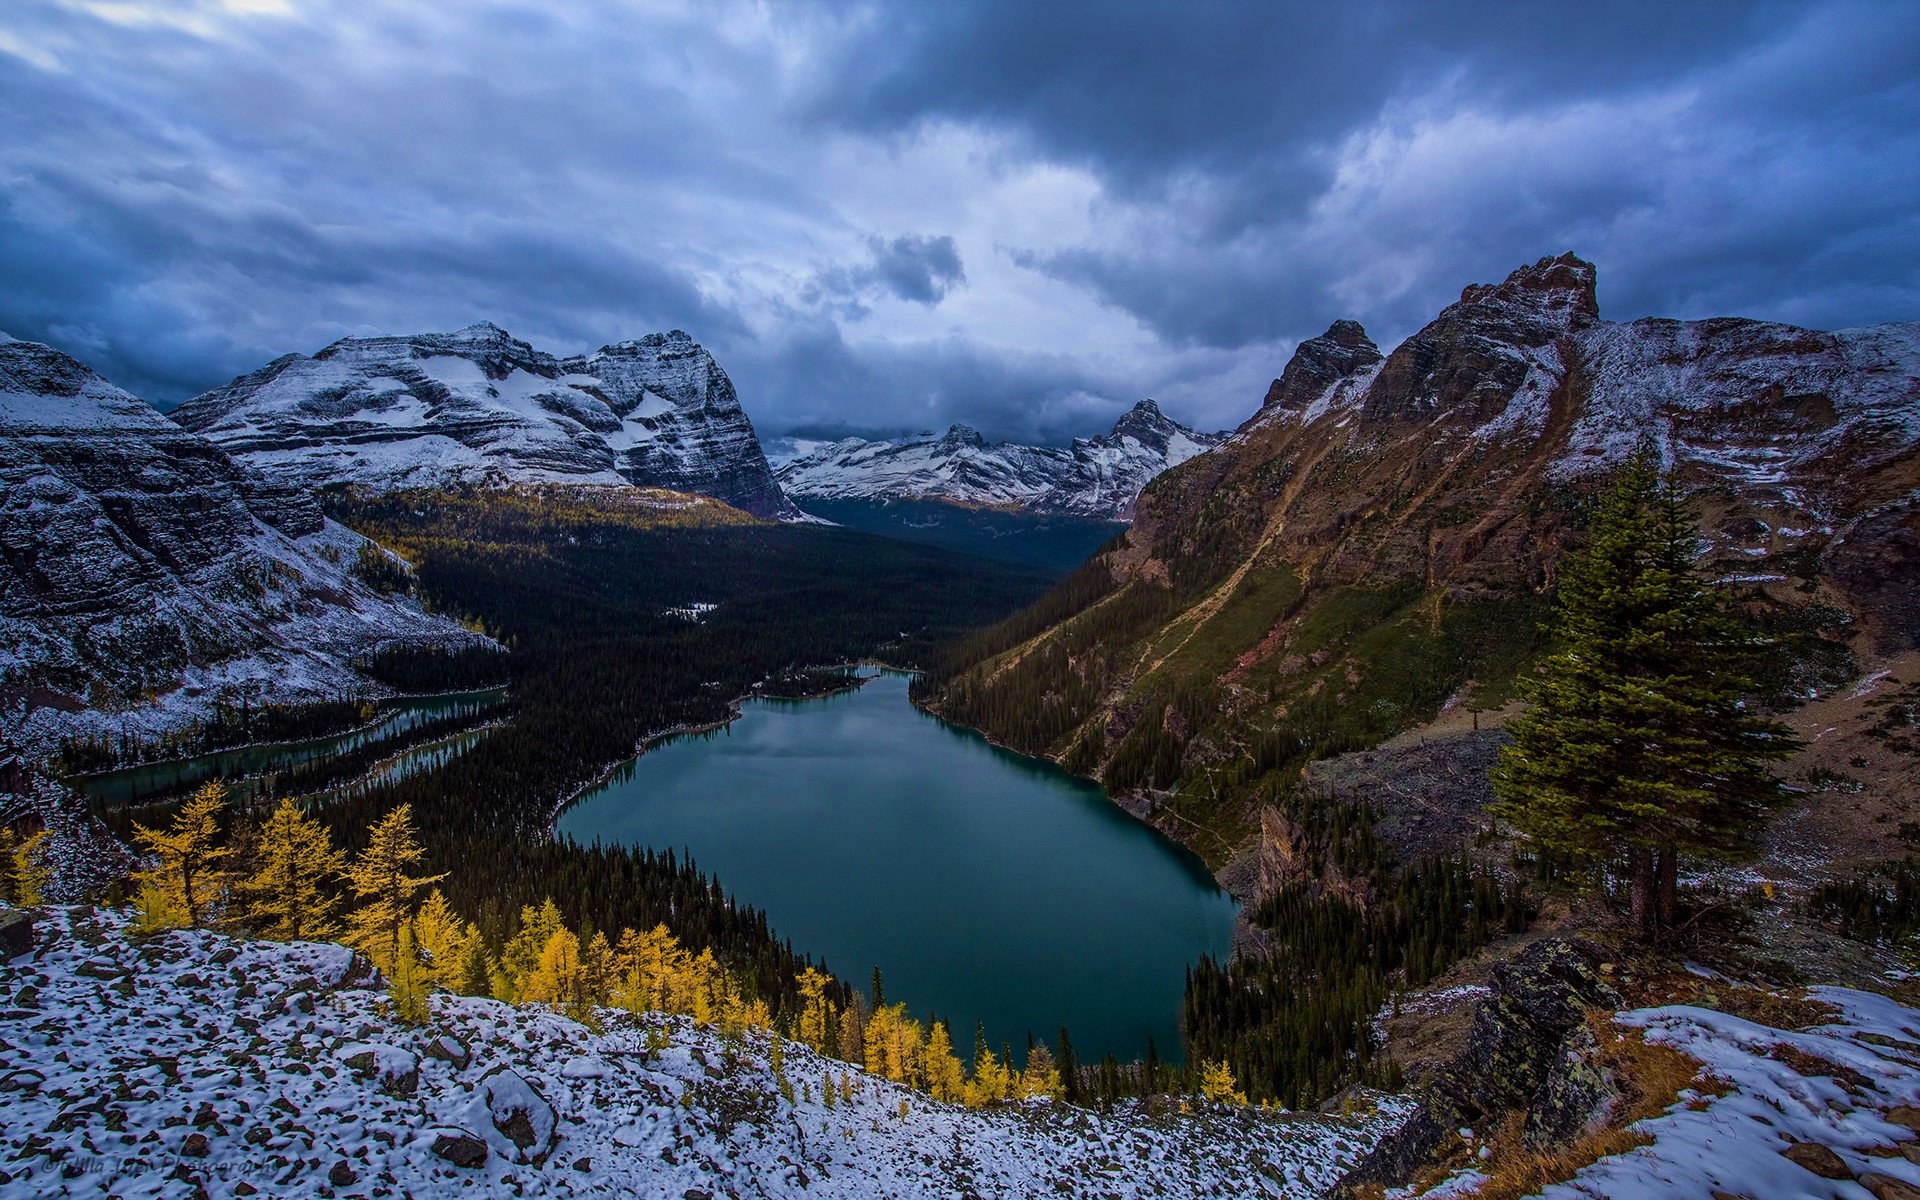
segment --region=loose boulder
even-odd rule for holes
[[[500,1067],[481,1080],[480,1091],[495,1129],[518,1149],[520,1161],[540,1163],[550,1149],[556,1126],[556,1115],[551,1105],[519,1073]]]
[[[32,915],[24,910],[11,909],[0,913],[0,959],[10,960],[32,950],[34,943],[34,921]]]
[[[431,1146],[431,1152],[454,1166],[468,1169],[480,1167],[489,1156],[490,1150],[485,1141],[463,1130],[451,1130],[437,1134]]]

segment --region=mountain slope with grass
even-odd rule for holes
[[[1607,471],[1643,443],[1652,446],[1704,521],[1703,560],[1771,630],[1796,638],[1767,674],[1780,705],[1841,686],[1868,664],[1920,641],[1920,604],[1902,583],[1920,560],[1920,323],[1827,333],[1749,320],[1603,322],[1592,265],[1566,254],[1520,268],[1498,285],[1478,285],[1389,354],[1350,320],[1301,345],[1255,415],[1221,446],[1161,476],[1142,494],[1131,530],[1032,609],[975,638],[934,668],[917,693],[930,709],[1089,776],[1220,868],[1255,843],[1262,796],[1292,784],[1307,761],[1376,744],[1451,707],[1495,709],[1507,700],[1513,676],[1543,649],[1536,628],[1552,590],[1554,565]]]

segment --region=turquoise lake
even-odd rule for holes
[[[1052,1044],[1065,1024],[1082,1062],[1113,1053],[1125,1061],[1144,1055],[1150,1037],[1162,1058],[1180,1058],[1178,1020],[1187,966],[1208,954],[1223,958],[1230,945],[1234,906],[1194,855],[1112,804],[1098,788],[1045,762],[1008,752],[910,706],[907,676],[886,672],[854,691],[809,701],[749,700],[738,719],[723,729],[673,738],[620,768],[563,814],[556,832],[581,843],[626,844],[687,853],[742,901],[764,909],[775,932],[864,990],[874,966],[882,968],[888,1002],[905,1001],[915,1016],[947,1019],[963,1054],[972,1048],[975,1021],[984,1022],[991,1045],[1010,1042],[1021,1057],[1029,1031]]]

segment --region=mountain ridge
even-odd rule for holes
[[[1120,417],[1107,434],[1075,439],[1068,448],[989,442],[970,426],[957,422],[941,434],[899,439],[848,438],[816,447],[782,464],[775,476],[789,494],[805,499],[933,502],[971,508],[994,508],[1114,521],[1128,519],[1138,494],[1154,476],[1214,447],[1225,435],[1198,433],[1167,417],[1153,400],[1145,398]]]
[[[1309,758],[1374,744],[1454,703],[1495,708],[1530,655],[1559,553],[1580,528],[1582,500],[1634,446],[1650,445],[1686,491],[1703,525],[1703,559],[1773,627],[1803,639],[1801,651],[1773,680],[1780,697],[1829,689],[1857,675],[1860,662],[1900,651],[1920,641],[1920,606],[1902,584],[1920,555],[1920,322],[1830,333],[1744,319],[1601,321],[1593,265],[1568,254],[1522,266],[1498,284],[1472,286],[1421,330],[1384,355],[1351,320],[1301,344],[1255,414],[1219,447],[1160,476],[1143,492],[1125,537],[1027,615],[983,636],[930,677],[919,696],[933,710],[1089,775],[1219,867],[1257,839],[1260,786],[1283,786]]]
[[[342,338],[312,355],[288,354],[180,405],[168,416],[219,444],[237,459],[314,487],[345,482],[376,490],[496,483],[634,484],[707,495],[766,519],[805,519],[781,493],[729,377],[711,353],[681,330],[650,334],[563,359],[539,350],[488,321],[450,333]]]
[[[45,344],[7,339],[0,346],[0,570],[0,734],[41,751],[63,736],[82,733],[151,734],[181,725],[237,687],[262,700],[279,702],[385,691],[348,664],[362,655],[397,646],[456,648],[491,644],[445,617],[429,615],[404,596],[375,591],[355,570],[364,555],[403,569],[362,537],[327,519],[305,489],[237,466],[210,441],[190,433],[71,357]]]

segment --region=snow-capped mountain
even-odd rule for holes
[[[1134,500],[1153,477],[1213,447],[1221,436],[1195,432],[1166,417],[1152,400],[1142,400],[1102,436],[1075,440],[1069,449],[1011,444],[990,444],[974,429],[957,423],[939,437],[872,441],[856,438],[818,445],[781,465],[775,476],[790,496],[820,499],[910,500],[1123,520],[1130,516]]]
[[[793,520],[801,516],[780,491],[727,374],[707,350],[678,330],[603,347],[592,354],[559,360],[485,321],[451,334],[342,339],[312,356],[288,355],[184,404],[171,415],[180,424],[211,439],[241,462],[311,486],[347,482],[382,490],[456,483],[547,482],[645,485],[713,496],[761,517]]]
[[[359,580],[353,567],[372,543],[322,516],[311,495],[236,465],[215,444],[178,426],[69,356],[40,343],[0,340],[0,694],[0,735],[41,748],[60,735],[84,731],[155,732],[183,722],[213,703],[221,688],[245,682],[257,700],[313,699],[353,690],[378,692],[348,664],[358,656],[393,643],[456,646],[485,641],[445,618],[428,615],[405,598],[377,593]]]

